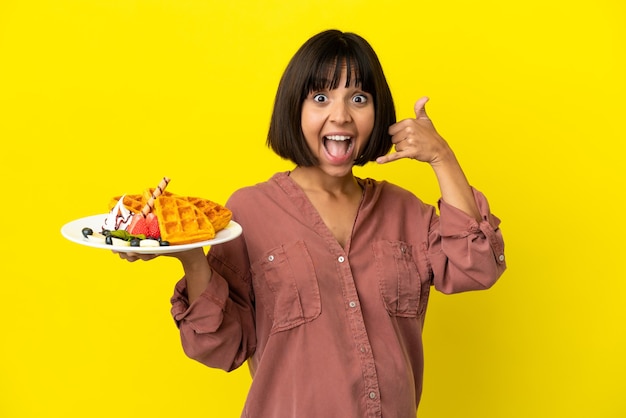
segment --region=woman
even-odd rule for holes
[[[368,43],[358,35],[331,30],[312,37],[301,47],[289,63],[279,85],[267,143],[278,155],[295,163],[292,171],[278,173],[266,182],[236,191],[227,202],[235,220],[244,227],[241,238],[212,247],[206,256],[201,248],[174,255],[181,261],[185,275],[176,286],[171,306],[187,355],[211,367],[232,370],[248,362],[253,379],[242,417],[415,417],[422,387],[423,355],[421,333],[431,285],[445,293],[490,288],[506,268],[498,219],[491,214],[485,196],[471,187],[447,142],[437,133],[425,111],[426,97],[415,103],[415,118],[396,122],[392,97],[378,58]],[[387,182],[355,177],[352,167],[372,161],[383,164],[407,157],[432,166],[441,190],[440,213],[408,191]],[[150,258],[139,254],[119,254],[131,261]]]

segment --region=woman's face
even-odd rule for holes
[[[310,92],[304,101],[301,114],[302,128],[306,141],[313,154],[317,157],[321,169],[331,175],[341,176],[351,172],[354,160],[359,156],[370,137],[374,124],[375,113],[372,95],[365,92],[353,83],[346,88],[346,73],[345,69],[337,88]]]

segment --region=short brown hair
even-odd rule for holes
[[[280,81],[277,91],[267,139],[267,144],[276,154],[301,166],[316,166],[318,162],[308,147],[301,126],[301,117],[303,102],[311,91],[337,87],[342,74],[343,66],[347,66],[347,77],[346,88],[350,83],[353,76],[356,85],[373,96],[375,115],[373,130],[362,154],[353,163],[360,166],[388,153],[392,145],[388,129],[396,120],[395,109],[391,93],[379,60],[374,50],[365,39],[356,34],[334,30],[327,30],[314,36],[304,43],[290,61]]]

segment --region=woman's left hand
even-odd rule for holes
[[[425,110],[425,105],[428,100],[426,96],[415,102],[414,107],[416,118],[403,120],[392,125],[389,130],[396,151],[376,159],[377,163],[385,163],[403,158],[410,158],[429,163],[433,169],[437,177],[443,200],[470,215],[479,223],[482,219],[475,200],[473,192],[454,154],[448,144],[437,132]]]
[[[428,163],[432,165],[437,163],[440,159],[450,151],[447,143],[437,132],[432,122],[426,113],[425,106],[429,99],[428,97],[423,97],[416,102],[414,108],[416,117],[405,119],[394,124],[389,129],[389,133],[392,137],[392,142],[396,151],[376,159],[377,162],[382,164],[404,158],[409,158]]]

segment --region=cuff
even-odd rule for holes
[[[219,327],[223,320],[223,314],[225,309],[229,291],[227,281],[213,271],[212,278],[205,290],[193,303],[189,304],[185,278],[181,279],[176,285],[173,297],[171,299],[172,308],[171,313],[179,329],[183,322],[197,333],[206,333],[215,332]]]

